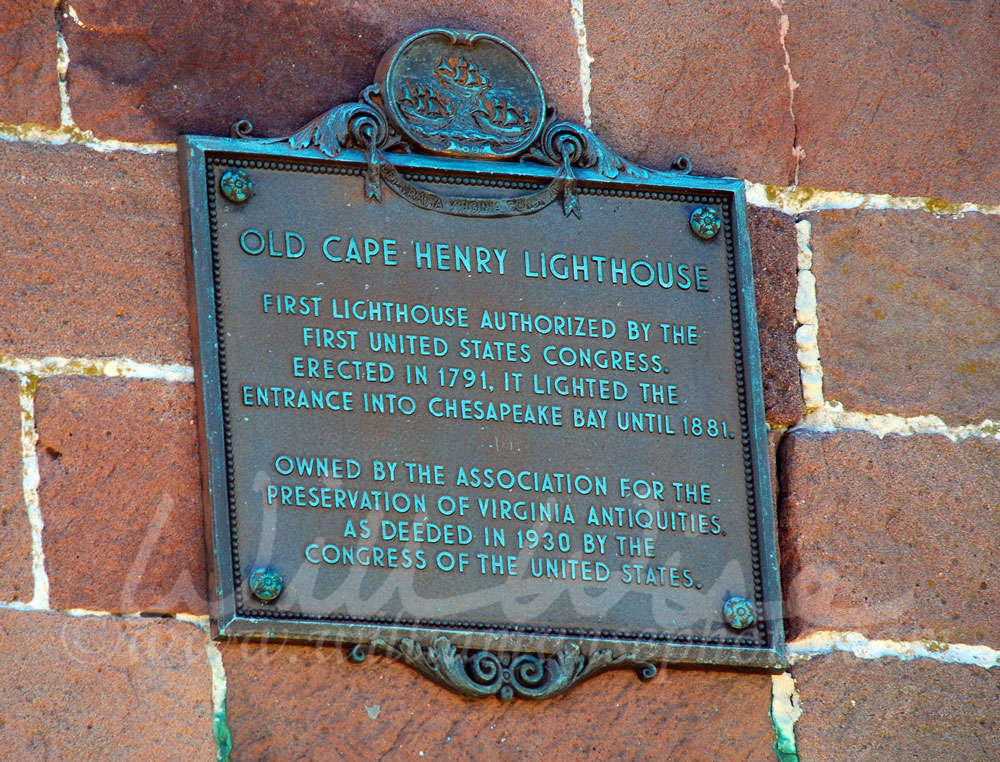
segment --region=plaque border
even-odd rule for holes
[[[194,353],[209,566],[211,627],[214,638],[254,638],[353,645],[394,655],[419,669],[406,654],[422,647],[421,658],[444,642],[460,649],[547,654],[562,654],[568,646],[587,658],[610,653],[613,666],[648,666],[646,662],[781,671],[786,665],[775,520],[767,440],[749,237],[746,223],[744,181],[652,173],[611,178],[590,169],[576,169],[579,196],[593,195],[679,193],[686,197],[712,195],[728,199],[722,232],[732,237],[727,246],[730,307],[735,338],[742,354],[741,434],[748,482],[753,488],[754,513],[748,512],[751,544],[757,543],[756,557],[751,557],[757,610],[765,614],[753,625],[763,638],[706,638],[549,627],[543,634],[509,622],[486,627],[445,620],[406,624],[394,619],[363,618],[355,622],[306,619],[283,611],[269,617],[264,608],[243,608],[239,595],[238,570],[239,558],[232,526],[236,513],[230,494],[231,445],[227,432],[226,354],[216,286],[219,275],[214,231],[217,182],[209,168],[213,159],[238,168],[240,162],[273,164],[273,168],[358,175],[359,188],[370,159],[361,151],[345,148],[334,160],[315,148],[290,149],[287,145],[270,141],[182,135],[179,150],[189,247],[190,306]],[[535,186],[554,181],[556,167],[408,154],[392,154],[393,167],[423,182],[440,173],[459,175],[470,185],[491,184],[496,178]],[[363,651],[352,650],[355,659],[363,658]],[[736,354],[738,386],[740,353]]]

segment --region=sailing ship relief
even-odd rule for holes
[[[428,84],[407,80],[396,89],[395,96],[400,110],[409,127],[427,139],[444,138],[458,142],[469,142],[490,145],[492,150],[499,150],[502,146],[521,141],[535,126],[539,115],[536,109],[517,104],[515,95],[495,87],[488,73],[474,63],[461,56],[441,56],[433,68],[433,81]]]

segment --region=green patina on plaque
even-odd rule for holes
[[[279,637],[344,644],[357,662],[369,651],[390,654],[461,695],[538,698],[557,694],[605,668],[630,667],[650,678],[658,661],[776,670],[784,664],[784,644],[750,259],[741,181],[693,177],[684,158],[669,173],[644,169],[618,156],[588,129],[557,119],[527,62],[508,43],[488,35],[429,29],[390,50],[360,101],[335,107],[287,139],[255,139],[241,122],[230,138],[182,137],[181,161],[190,214],[192,290],[205,490],[212,557],[212,622],[219,637]]]

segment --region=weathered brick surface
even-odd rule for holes
[[[78,608],[119,611],[205,612],[207,583],[193,388],[190,384],[78,377],[48,378],[40,384],[36,404],[41,503],[44,521],[43,540],[53,608]]]
[[[4,312],[0,327],[0,354],[23,356],[127,356],[137,360],[190,362],[181,206],[176,156],[170,155],[145,156],[124,152],[102,154],[80,147],[0,143],[0,235],[4,268],[0,291]]]
[[[0,0],[0,121],[8,125],[36,124],[56,129],[60,123],[60,101],[56,60],[56,25],[54,0]]]
[[[795,296],[797,288],[797,243],[795,226],[791,217],[774,211],[751,207],[748,211],[748,224],[751,240],[758,325],[760,337],[764,398],[768,422],[774,425],[791,425],[800,417],[803,405],[794,335],[795,327]]]
[[[8,373],[0,373],[0,601],[26,601],[31,599],[33,594],[33,580],[31,566],[31,533],[24,501],[21,446],[20,440],[21,424],[18,376]]]
[[[498,34],[520,49],[534,65],[549,97],[566,117],[578,119],[582,110],[576,42],[568,6],[558,0],[545,0],[532,6],[530,13],[512,3],[425,2],[418,5],[401,0],[373,3],[351,0],[334,4],[312,0],[275,3],[202,4],[193,19],[191,5],[167,5],[153,0],[124,4],[110,0],[82,0],[73,4],[84,26],[68,25],[66,34],[72,57],[69,86],[75,121],[100,136],[140,140],[173,140],[178,133],[225,134],[236,119],[249,118],[261,135],[289,134],[332,105],[353,100],[373,78],[381,54],[409,34],[431,27],[465,28]]]
[[[0,610],[0,650],[6,655],[0,687],[0,718],[3,730],[2,759],[23,762],[42,762],[51,760],[88,762],[145,759],[182,762],[214,759],[210,672],[205,651],[206,634],[192,626],[172,620],[120,619],[109,617],[73,617],[59,613]]]
[[[938,0],[913,4],[887,0],[872,2],[809,2],[789,0],[783,4],[791,22],[786,42],[797,87],[794,104],[799,143],[807,152],[800,169],[800,183],[824,188],[882,192],[897,195],[921,195],[994,203],[1000,200],[1000,135],[995,128],[1000,114],[1000,93],[994,83],[1000,78],[1000,13],[992,0],[973,0],[959,5]]]
[[[704,3],[665,3],[654,0],[588,0],[585,7],[588,47],[593,58],[591,103],[594,129],[624,156],[660,168],[667,168],[680,153],[690,156],[697,174],[728,175],[784,185],[792,182],[794,129],[789,108],[789,92],[780,40],[778,13],[766,4],[731,3],[720,0]]]
[[[301,646],[222,646],[228,684],[227,710],[234,741],[233,757],[243,762],[288,759],[292,749],[300,762],[332,759],[394,759],[477,760],[496,758],[526,760],[664,760],[773,760],[773,736],[768,718],[770,679],[762,675],[666,670],[645,686],[630,672],[607,673],[543,704],[521,700],[505,705],[493,699],[473,702],[445,691],[404,666],[374,657],[363,665],[346,664],[343,649],[317,649]]]
[[[848,409],[905,415],[937,414],[950,423],[1000,418],[1000,302],[1000,270],[997,266],[997,253],[1000,248],[1000,219],[970,214],[959,220],[943,219],[917,212],[868,211],[830,211],[813,216],[812,242],[819,308],[819,342],[824,371],[825,398],[842,402]]]
[[[833,654],[802,663],[792,669],[803,712],[795,727],[799,759],[815,762],[882,762],[888,760],[989,762],[1000,758],[1000,714],[994,710],[1000,701],[1000,670],[922,660],[901,662],[894,659],[862,660],[846,654]]]
[[[792,638],[818,629],[857,630],[870,637],[938,640],[1000,647],[1000,562],[995,551],[1000,541],[1000,441],[968,439],[955,444],[943,436],[887,437],[883,439],[858,431],[829,434],[794,432],[786,436],[781,449],[779,470],[782,476],[781,527],[784,591]]]

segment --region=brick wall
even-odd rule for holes
[[[959,3],[603,0],[542,0],[533,4],[284,0],[221,3],[0,0],[0,306],[0,654],[0,759],[112,760],[146,756],[164,760],[481,759],[773,760],[1000,759],[1000,560],[1000,317],[1000,94],[1000,10],[988,0]],[[690,155],[698,172],[747,180],[768,415],[779,486],[780,544],[792,667],[780,677],[666,669],[644,686],[628,673],[608,673],[546,704],[466,703],[386,659],[353,667],[337,649],[212,643],[207,633],[205,564],[175,136],[180,133],[224,134],[237,118],[251,118],[261,135],[283,134],[368,84],[381,52],[403,36],[431,25],[477,28],[504,36],[528,55],[563,116],[585,122],[631,159],[665,168],[679,152]]]

